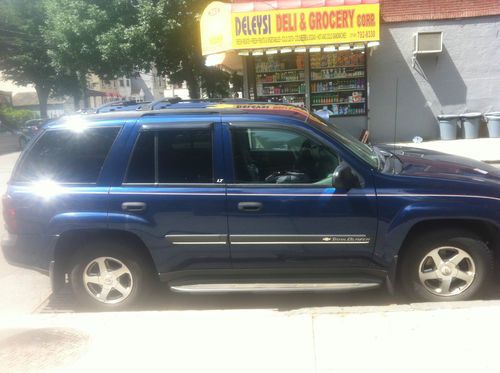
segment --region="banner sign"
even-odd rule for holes
[[[290,9],[236,13],[231,13],[232,37],[232,43],[233,49],[244,49],[267,48],[304,45],[318,45],[370,41],[379,41],[379,4],[361,4],[360,5],[329,7]]]
[[[201,38],[203,55],[219,53],[234,50],[246,50],[295,46],[316,46],[345,43],[375,41],[379,41],[380,27],[379,4],[367,4],[332,6],[309,8],[276,9],[245,12],[237,12],[232,10],[231,4],[216,1],[208,5],[201,16]]]

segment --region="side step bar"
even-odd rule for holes
[[[170,289],[175,292],[184,293],[224,293],[247,292],[269,293],[282,292],[299,292],[322,291],[342,291],[368,289],[379,287],[381,283],[338,282],[340,283],[325,283],[321,282],[319,283],[233,283],[226,283],[216,284],[214,283],[200,284],[171,285]]]

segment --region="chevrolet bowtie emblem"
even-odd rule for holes
[[[332,238],[330,237],[323,237],[322,240],[323,241],[327,242],[332,240]]]

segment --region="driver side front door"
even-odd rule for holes
[[[287,127],[281,124],[226,123],[227,157],[232,160],[232,173],[227,187],[228,225],[232,263],[235,269],[272,269],[309,274],[349,267],[369,267],[372,255],[377,225],[376,204],[372,180],[365,180],[364,187],[343,191],[335,189],[332,185],[332,173],[341,160],[340,155],[322,139],[293,127]]]

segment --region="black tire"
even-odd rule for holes
[[[78,249],[71,262],[70,281],[72,289],[78,303],[85,309],[112,310],[116,310],[127,309],[138,304],[149,292],[152,281],[152,270],[146,259],[134,248],[125,245],[110,241],[100,241],[84,245]],[[106,266],[115,265],[121,262],[128,270],[130,274],[122,275],[119,279],[130,292],[124,299],[113,303],[106,303],[97,299],[89,292],[94,291],[98,292],[101,285],[86,285],[84,282],[84,270],[90,271],[97,265],[95,264],[88,268],[89,264],[98,258],[104,257],[113,258],[105,260]],[[119,297],[114,289],[106,296],[111,302],[113,295],[117,298]]]
[[[426,234],[408,244],[401,259],[399,278],[402,289],[411,300],[424,301],[461,301],[475,298],[484,290],[493,271],[494,259],[491,251],[486,244],[476,234],[461,230],[450,229]],[[470,256],[475,273],[469,285],[459,280],[453,280],[458,293],[445,296],[436,294],[430,290],[429,282],[420,280],[421,263],[431,251],[442,247],[453,247],[462,250]],[[465,259],[465,263],[461,261],[461,265],[470,266],[470,259]],[[440,250],[439,255],[446,254],[447,250]],[[449,289],[453,291],[453,284]],[[461,285],[464,290],[459,290]],[[440,280],[434,280],[439,284]],[[450,254],[453,255],[453,249]],[[432,258],[430,263],[432,267]]]

